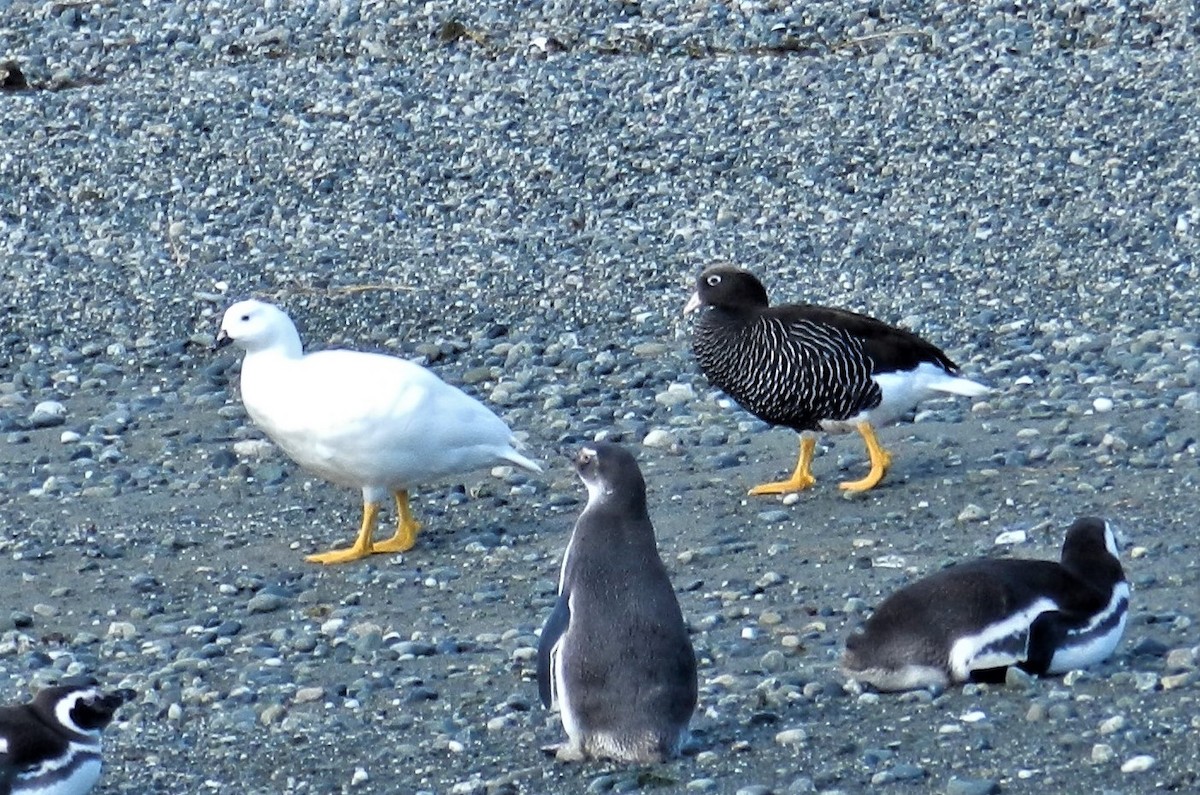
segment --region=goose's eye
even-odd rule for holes
[[[718,285],[721,281],[721,276],[716,274],[712,274],[714,275],[709,275],[706,279],[707,284],[710,286],[714,286]]]
[[[244,314],[240,318],[242,322],[248,322],[250,319],[250,315],[248,314]]]

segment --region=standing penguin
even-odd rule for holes
[[[561,565],[558,600],[542,631],[538,651],[539,697],[547,708],[557,701],[569,742],[557,748],[560,760],[577,760],[589,756],[638,763],[659,762],[678,753],[697,702],[697,678],[695,657],[677,600],[658,551],[647,509],[645,483],[633,456],[620,446],[598,442],[581,448],[574,465],[588,492],[588,501],[575,526]]]
[[[841,667],[846,675],[882,690],[904,690],[969,681],[1002,680],[1003,670],[1012,665],[1034,674],[1057,674],[1099,663],[1111,654],[1122,637],[1126,622],[1130,590],[1119,560],[1114,532],[1102,518],[1079,518],[1068,529],[1059,562],[1035,560],[985,559],[952,566],[902,588],[884,601],[859,632],[848,637]]]
[[[0,795],[82,795],[92,790],[99,778],[102,766],[100,733],[109,723],[118,707],[135,695],[131,690],[102,692],[94,679],[89,677],[69,680],[57,686],[41,689],[30,703],[0,708]]]

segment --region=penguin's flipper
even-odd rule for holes
[[[539,641],[537,661],[537,675],[540,699],[545,707],[550,708],[553,702],[555,685],[552,658],[552,650],[567,629],[570,621],[570,608],[567,594],[560,594],[552,612],[544,624]]]
[[[975,683],[998,684],[1003,684],[1006,682],[1008,666],[1001,666],[999,667],[972,669],[970,672],[969,681]]]
[[[1062,641],[1066,637],[1068,627],[1073,623],[1077,625],[1084,622],[1075,620],[1060,610],[1042,612],[1030,626],[1026,657],[1019,666],[1028,673],[1040,676],[1048,672],[1056,652]]]

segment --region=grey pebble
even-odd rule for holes
[[[248,611],[253,614],[260,613],[270,613],[278,610],[287,605],[288,599],[278,594],[266,592],[261,592],[256,594],[247,601],[246,607]]]
[[[922,767],[915,765],[900,763],[886,770],[880,771],[872,775],[871,780],[872,785],[883,785],[898,782],[903,782],[920,780],[926,777],[927,771]]]
[[[59,401],[42,401],[37,404],[27,420],[33,428],[46,428],[65,425],[67,414],[67,407]]]
[[[945,789],[946,795],[997,795],[1001,790],[999,782],[989,779],[978,779],[951,777],[947,783]]]

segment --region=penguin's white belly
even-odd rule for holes
[[[45,764],[34,770],[18,774],[13,782],[14,786],[24,795],[84,795],[92,790],[99,779],[102,766],[100,759],[91,756],[75,764],[69,775],[64,778],[58,778],[62,771],[71,765],[78,751],[76,746],[72,746],[71,754],[59,762]]]
[[[552,679],[554,683],[554,696],[559,707],[561,721],[572,744],[578,747],[582,744],[585,732],[582,722],[574,707],[574,701],[567,685],[568,678],[565,670],[563,648],[568,639],[569,627],[552,647],[550,655]]]
[[[1114,589],[1109,602],[1103,610],[1090,620],[1086,626],[1068,634],[1063,646],[1055,652],[1048,670],[1052,675],[1090,666],[1107,659],[1113,652],[1123,636],[1127,618],[1127,608],[1130,590],[1127,582],[1120,582]],[[1120,610],[1121,616],[1112,628],[1102,629],[1102,625]]]

